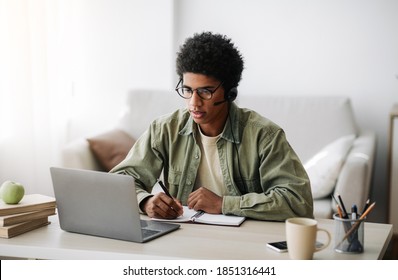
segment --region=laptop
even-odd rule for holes
[[[135,182],[132,176],[104,172],[56,167],[50,167],[50,171],[55,195],[60,226],[64,231],[129,241],[143,243],[171,232],[179,228],[180,224],[167,223],[148,220],[141,220],[138,205],[135,187]]]

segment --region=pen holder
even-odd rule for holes
[[[354,253],[352,254],[361,253],[364,251],[364,220],[354,219],[349,219],[340,218],[338,214],[333,215],[335,227],[335,251],[341,253]]]

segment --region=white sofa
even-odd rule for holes
[[[239,106],[253,109],[278,124],[285,130],[288,140],[307,168],[308,163],[316,161],[309,171],[312,185],[323,184],[327,181],[333,184],[329,194],[314,198],[314,214],[316,218],[331,218],[335,208],[335,204],[331,196],[339,194],[343,199],[348,211],[354,203],[361,210],[369,195],[372,177],[376,143],[376,137],[374,132],[361,129],[357,126],[350,100],[345,97],[295,96],[246,96],[241,93],[236,101]],[[134,90],[128,93],[127,105],[116,128],[126,132],[136,140],[145,130],[154,118],[184,106],[183,101],[173,91],[145,90]],[[97,170],[101,169],[96,158],[93,154],[87,139],[78,139],[63,149],[63,166],[73,168]],[[353,134],[349,147],[331,147],[341,139],[349,139]]]

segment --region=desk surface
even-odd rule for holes
[[[265,246],[267,242],[278,241],[285,239],[285,224],[280,222],[267,222],[251,220],[247,220],[239,227],[230,227],[195,224],[181,224],[181,228],[176,231],[143,244],[84,235],[66,232],[60,229],[57,216],[52,216],[50,225],[9,239],[0,239],[0,256],[42,259],[92,259],[177,259],[270,259],[274,260],[283,259],[289,259],[288,253],[278,253]],[[361,254],[343,254],[333,251],[333,242],[325,249],[314,254],[314,259],[382,259],[392,236],[392,225],[387,224],[365,223],[365,252]],[[334,220],[318,219],[319,227],[328,230],[334,236]],[[322,242],[325,238],[321,232],[317,239]]]

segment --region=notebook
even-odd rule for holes
[[[56,167],[51,167],[50,170],[54,190],[61,229],[70,232],[104,237],[142,243],[164,235],[178,229],[181,225],[170,223],[165,223],[148,220],[141,220],[137,200],[134,180],[131,176],[104,172]]]
[[[231,226],[239,226],[245,221],[245,217],[236,216],[232,216],[220,214],[209,214],[202,211],[195,211],[194,209],[190,209],[186,206],[182,206],[184,211],[183,215],[173,220],[173,222],[182,223],[188,222],[193,223],[198,223],[214,225]],[[158,221],[171,221],[164,219],[153,218],[153,220]]]

